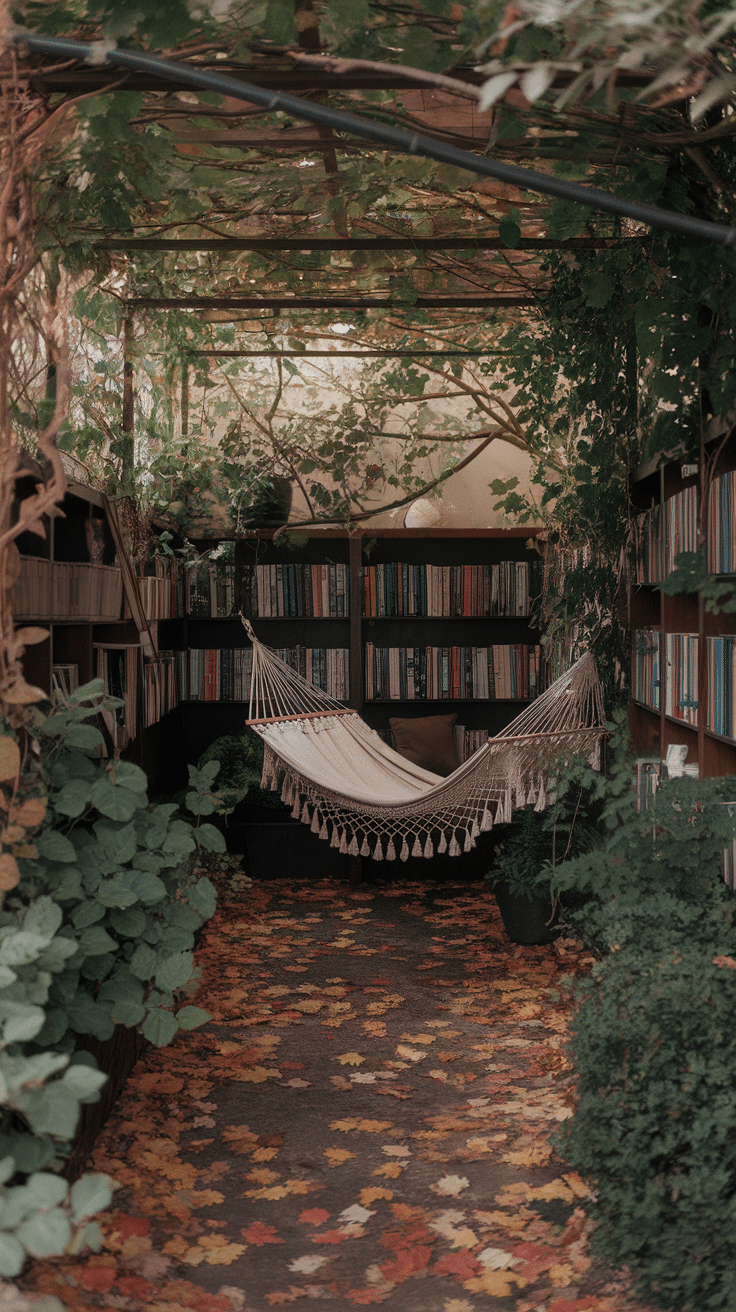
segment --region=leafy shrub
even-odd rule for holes
[[[610,779],[598,781],[603,843],[555,868],[557,886],[586,894],[588,899],[574,918],[603,958],[576,988],[579,1005],[573,1025],[571,1052],[577,1083],[577,1105],[557,1140],[561,1152],[596,1189],[594,1242],[614,1263],[630,1265],[647,1300],[680,1312],[734,1312],[732,1220],[736,1217],[736,1108],[733,1097],[736,1039],[732,1018],[736,1001],[736,900],[721,881],[721,853],[734,836],[734,820],[720,803],[732,797],[732,781],[676,779],[662,784],[648,810],[637,813],[629,763],[615,762]]]
[[[106,1079],[88,1053],[75,1050],[83,1035],[108,1040],[118,1024],[137,1027],[155,1045],[167,1044],[181,1028],[191,1029],[209,1019],[207,1011],[176,999],[192,983],[194,933],[215,910],[215,886],[196,869],[204,853],[224,853],[225,843],[216,826],[183,820],[174,804],[148,805],[146,774],[133,764],[98,757],[102,735],[91,719],[120,703],[105,697],[100,680],[82,687],[47,716],[37,704],[6,721],[0,733],[0,791],[5,818],[0,873],[3,902],[0,912],[0,1276],[17,1275],[27,1254],[41,1257],[64,1251],[69,1244],[95,1244],[97,1231],[85,1219],[110,1201],[107,1178],[84,1176],[70,1190],[56,1173],[75,1134],[82,1103],[96,1101]],[[190,767],[189,808],[199,817],[215,810],[214,780],[219,766],[212,760],[201,771]]]
[[[617,1264],[629,1264],[637,1278],[639,1293],[661,1307],[696,1312],[733,1312],[736,1302],[733,1274],[733,1223],[736,1218],[736,1102],[732,1094],[736,1060],[736,1031],[733,1024],[736,992],[736,936],[729,918],[709,949],[699,940],[666,945],[658,954],[632,946],[610,955],[581,987],[582,1003],[575,1018],[571,1051],[577,1075],[577,1106],[558,1139],[565,1158],[595,1187],[596,1247]],[[713,949],[728,946],[726,955]]]

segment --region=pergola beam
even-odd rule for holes
[[[286,296],[232,296],[148,297],[132,298],[126,303],[133,309],[236,309],[257,311],[262,309],[281,310],[366,310],[378,309],[399,312],[409,309],[459,309],[466,310],[531,306],[537,304],[537,298],[532,296],[459,295],[446,297],[436,296],[420,296],[411,304],[397,299],[336,296],[312,296],[308,297]]]
[[[293,359],[323,357],[343,359],[387,358],[466,357],[484,357],[497,356],[511,353],[505,350],[480,349],[476,348],[460,349],[452,349],[445,351],[415,349],[417,350],[339,350],[336,343],[336,348],[331,350],[229,350],[195,350],[187,353],[189,357],[240,358],[284,358]]]
[[[507,254],[513,250],[526,252],[560,250],[580,251],[606,249],[617,246],[640,245],[647,239],[643,237],[619,238],[593,238],[585,237],[568,239],[524,238],[513,248],[505,246],[496,233],[489,237],[472,236],[464,237],[435,236],[429,237],[340,237],[318,238],[303,236],[277,237],[236,237],[184,239],[160,237],[129,237],[101,239],[95,243],[95,249],[110,250],[192,252],[212,253],[236,251],[306,251],[313,252],[364,251],[368,252],[458,250],[502,250]]]

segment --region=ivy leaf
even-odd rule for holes
[[[39,856],[47,860],[65,863],[70,863],[76,861],[77,855],[74,845],[67,837],[55,830],[47,830],[36,839],[36,844]]]
[[[21,1244],[13,1235],[6,1232],[0,1232],[0,1276],[7,1277],[13,1277],[19,1274],[26,1261],[26,1252]]]
[[[90,802],[90,787],[88,783],[80,779],[72,779],[61,788],[53,798],[53,805],[56,812],[62,815],[74,818],[82,814]]]

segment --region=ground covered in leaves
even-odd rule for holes
[[[100,1253],[35,1265],[24,1283],[29,1293],[56,1293],[70,1310],[118,1308],[123,1312],[259,1312],[292,1304],[343,1309],[385,1304],[387,1312],[506,1312],[636,1312],[626,1276],[592,1263],[587,1245],[586,1186],[553,1152],[548,1135],[569,1114],[570,1078],[564,1051],[571,1004],[560,979],[587,966],[581,946],[564,938],[551,947],[516,947],[506,938],[488,885],[388,882],[355,888],[336,882],[292,884],[276,880],[243,890],[225,888],[199,949],[202,985],[196,1001],[211,1010],[212,1022],[141,1059],[97,1146],[91,1166],[116,1178],[115,1209],[101,1218],[107,1241]]]

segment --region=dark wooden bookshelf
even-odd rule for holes
[[[711,637],[736,635],[736,615],[709,613],[698,594],[667,595],[652,584],[633,583],[629,592],[629,620],[632,637],[638,629],[653,629],[663,634],[696,634],[698,638],[697,725],[692,725],[666,712],[667,679],[672,676],[667,668],[662,646],[660,676],[660,707],[656,709],[631,697],[629,723],[634,749],[642,756],[659,755],[664,760],[669,744],[688,743],[687,763],[698,763],[701,778],[736,773],[736,741],[707,727],[707,708],[710,695],[707,640]],[[636,472],[631,483],[632,512],[641,513],[653,504],[661,506],[687,487],[697,487],[699,494],[698,543],[707,542],[709,530],[708,489],[712,479],[736,468],[736,442],[732,437],[719,449],[720,439],[706,433],[695,473],[691,457],[665,457],[651,461]],[[636,656],[632,655],[632,688]],[[660,539],[665,530],[660,522]]]

